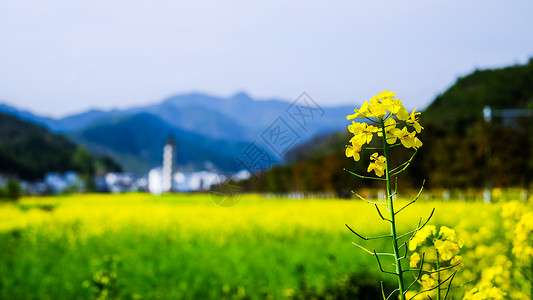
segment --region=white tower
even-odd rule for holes
[[[164,146],[163,154],[163,158],[162,181],[162,192],[166,193],[174,191],[173,184],[174,162],[176,160],[175,155],[176,153],[177,143],[171,135]]]

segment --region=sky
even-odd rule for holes
[[[422,109],[454,83],[457,78],[478,69],[493,68],[526,63],[533,54],[533,1],[457,1],[453,0],[377,1],[318,1],[310,0],[280,1],[188,1],[166,0],[141,1],[131,0],[46,0],[1,0],[0,5],[0,102],[47,116],[60,117],[94,108],[105,109],[121,108],[157,103],[171,95],[198,92],[224,97],[243,91],[258,99],[276,98],[292,101],[305,91],[322,106],[357,105],[383,90],[393,90],[406,106]]]

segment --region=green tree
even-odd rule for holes
[[[20,198],[22,194],[22,189],[19,182],[19,181],[16,180],[11,178],[6,181],[2,187],[0,187],[0,198],[1,198],[14,201]]]
[[[72,156],[72,162],[81,179],[85,186],[86,191],[91,192],[95,190],[95,179],[94,181],[95,170],[94,161],[92,156],[83,146],[79,146]]]

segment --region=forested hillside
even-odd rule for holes
[[[435,188],[484,188],[488,184],[495,187],[529,187],[533,171],[533,162],[531,158],[533,141],[533,117],[524,117],[508,119],[494,118],[488,123],[483,119],[483,108],[489,106],[495,111],[503,109],[523,109],[524,114],[533,108],[533,58],[528,64],[488,70],[478,70],[462,78],[441,95],[436,98],[421,115],[420,122],[425,128],[420,135],[423,145],[418,152],[412,164],[402,176],[402,187],[417,187],[426,179],[426,187]],[[288,164],[277,166],[268,172],[248,183],[251,189],[274,192],[306,191],[329,192],[345,195],[350,189],[375,186],[375,182],[358,179],[344,172],[343,168],[365,174],[369,153],[356,163],[344,155],[344,145],[348,144],[349,134],[346,130],[330,136],[318,136],[307,143],[297,146],[287,153]],[[397,160],[408,158],[409,152],[397,153]],[[401,99],[407,104],[409,99]],[[353,113],[347,110],[346,115]]]
[[[79,147],[65,136],[48,131],[46,128],[5,113],[0,113],[0,173],[28,180],[41,179],[47,172],[56,172],[75,171],[89,175],[93,175],[99,169],[120,170],[120,167],[115,162],[108,158],[100,158],[96,159],[88,152],[83,148]]]
[[[500,69],[478,70],[464,77],[458,79],[455,84],[434,100],[424,111],[424,120],[449,129],[455,134],[465,136],[475,123],[483,119],[483,108],[488,105],[493,109],[509,109],[513,108],[526,109],[533,109],[533,57],[528,64],[512,66]]]

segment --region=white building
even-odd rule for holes
[[[129,192],[142,190],[146,190],[146,179],[142,178],[136,178],[133,174],[121,173],[107,173],[103,179],[106,188],[109,192],[114,193]]]
[[[162,167],[158,167],[150,170],[148,176],[148,190],[154,194],[160,194],[175,191],[185,192],[196,191],[208,191],[212,185],[216,185],[226,181],[227,177],[223,175],[210,171],[184,172],[176,172],[176,163],[177,143],[171,136],[163,148],[163,162]],[[241,171],[231,176],[231,179],[237,181],[249,178],[251,174],[247,171]]]
[[[163,153],[163,157],[162,180],[162,192],[173,192],[174,190],[173,181],[174,165],[176,153],[177,143],[171,135],[167,141],[166,145],[164,146]]]
[[[156,194],[161,194],[163,191],[163,183],[162,168],[161,167],[157,168],[151,169],[148,175],[148,189],[151,193]]]
[[[162,167],[158,167],[151,170],[148,175],[148,189],[151,193],[156,194],[166,193],[175,191],[175,187],[173,175],[175,170],[175,166],[177,149],[177,144],[174,138],[170,136],[167,141],[163,149],[163,162]]]
[[[44,182],[50,189],[52,193],[56,194],[61,192],[68,188],[73,186],[77,184],[80,185],[78,188],[81,188],[81,183],[78,180],[77,173],[69,171],[63,174],[57,173],[48,173],[45,175]]]
[[[182,173],[180,172],[176,173],[174,177],[176,185],[180,191],[187,191],[185,192],[194,191],[206,191],[210,189],[211,185],[218,184],[225,179],[221,179],[219,174],[207,171],[199,171],[197,172]]]

